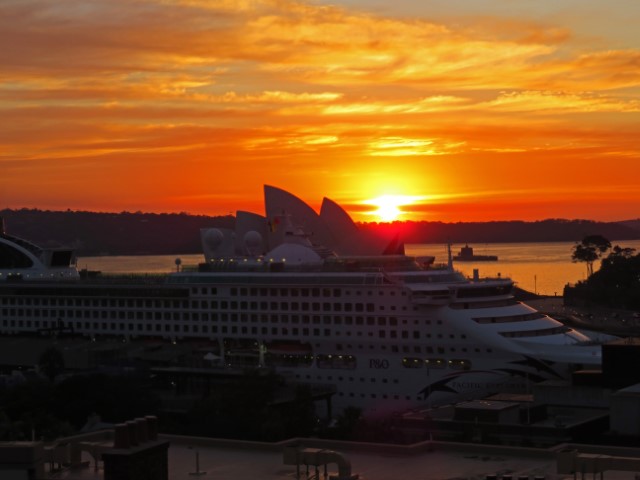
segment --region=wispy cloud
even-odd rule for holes
[[[4,0],[0,20],[0,167],[0,185],[8,197],[0,200],[18,205],[53,201],[60,189],[79,192],[74,201],[79,208],[90,197],[131,202],[135,194],[109,199],[109,184],[94,180],[108,178],[144,198],[139,202],[163,210],[172,208],[162,190],[179,189],[171,199],[192,199],[192,209],[203,212],[210,190],[233,197],[233,186],[254,194],[261,182],[290,183],[283,187],[334,191],[367,198],[382,194],[386,179],[413,195],[425,194],[421,189],[465,191],[467,184],[480,179],[506,187],[516,173],[539,168],[543,155],[554,155],[557,175],[545,175],[551,193],[571,168],[558,163],[581,160],[587,170],[615,159],[638,173],[640,125],[640,50],[587,40],[563,25],[525,18],[471,17],[438,21],[428,17],[386,16],[339,6],[291,0],[59,0]],[[175,186],[175,168],[198,178]],[[430,183],[401,179],[401,174],[439,179]],[[505,159],[516,156],[522,166],[504,168]],[[626,184],[616,173],[600,172],[616,184]],[[597,182],[583,178],[585,189]],[[113,204],[115,210],[137,208]],[[37,180],[46,171],[47,185]]]

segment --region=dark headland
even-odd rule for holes
[[[186,213],[172,214],[160,214],[136,212],[104,213],[77,211],[51,211],[35,209],[0,210],[0,217],[4,218],[7,233],[27,239],[39,245],[74,247],[80,256],[108,254],[114,255],[169,254],[201,253],[199,229],[207,227],[233,228],[236,219],[232,215],[220,216],[191,215]],[[403,243],[479,243],[579,241],[587,235],[598,234],[610,239],[621,240],[631,240],[640,239],[640,219],[618,222],[598,222],[587,220],[549,219],[535,222],[515,221],[471,222],[448,223],[440,222],[422,222],[364,223],[360,225],[364,230],[389,238],[399,233]]]

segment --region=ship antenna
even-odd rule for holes
[[[451,244],[449,241],[447,244],[447,254],[448,262],[447,262],[449,270],[453,271],[453,260],[451,248]]]

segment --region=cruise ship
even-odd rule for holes
[[[601,364],[601,348],[587,334],[581,333],[513,298],[513,281],[506,278],[467,278],[455,270],[451,258],[439,267],[432,258],[406,257],[399,239],[368,238],[341,207],[325,197],[319,213],[292,194],[273,186],[264,186],[266,214],[237,211],[235,229],[203,228],[201,234],[204,257],[199,267],[178,266],[178,271],[157,277],[80,275],[75,267],[74,252],[65,249],[47,250],[0,230],[0,334],[5,335],[49,335],[69,332],[96,341],[113,338],[206,344],[213,369],[241,368],[271,369],[301,383],[335,385],[334,413],[350,405],[378,413],[439,404],[506,391],[526,391],[534,381],[566,378],[574,369],[595,367]]]

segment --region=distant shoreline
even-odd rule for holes
[[[77,212],[72,211],[12,210],[0,210],[0,216],[5,220],[6,232],[45,247],[62,246],[74,249],[79,256],[98,256],[108,251],[110,256],[131,255],[167,255],[201,253],[200,229],[213,227],[234,229],[235,219],[232,215],[213,217],[183,214],[111,213]],[[585,220],[551,219],[531,222],[517,221],[504,221],[459,223],[429,222],[359,223],[359,227],[366,233],[385,238],[393,238],[398,235],[405,245],[434,244],[464,244],[475,245],[505,243],[531,243],[580,242],[586,235],[599,234],[613,241],[640,240],[640,219],[621,222],[597,222]]]

